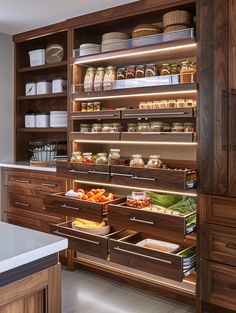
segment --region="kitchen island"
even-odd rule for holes
[[[68,244],[66,239],[31,230],[2,222],[0,222],[0,309],[0,313],[57,313],[61,312],[61,269],[58,260],[58,252],[66,249]]]

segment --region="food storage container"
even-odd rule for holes
[[[88,153],[83,153],[82,156],[82,163],[95,163],[95,160],[91,152],[86,152]]]
[[[180,73],[180,68],[178,64],[175,63],[170,65],[170,70],[172,75],[175,75]]]
[[[87,103],[87,112],[93,112],[94,110],[94,106],[92,102],[88,102],[90,103]]]
[[[94,80],[94,91],[102,91],[103,83],[103,81],[105,73],[105,68],[103,67],[98,67],[96,71],[95,77]]]
[[[152,122],[151,121],[150,126],[151,131],[156,132],[163,132],[163,122],[159,121],[154,121],[156,122]]]
[[[48,94],[52,92],[52,84],[51,82],[46,80],[41,80],[43,81],[38,81],[36,84],[36,91],[37,95],[44,94]]]
[[[45,49],[37,49],[39,50],[35,50],[29,51],[30,65],[31,67],[36,66],[44,65],[45,63]]]
[[[50,117],[49,113],[41,112],[36,114],[36,127],[41,128],[46,128],[50,126]]]
[[[161,100],[159,104],[159,107],[162,108],[167,108],[168,106],[168,101],[166,100]]]
[[[113,89],[113,85],[116,78],[116,67],[112,66],[108,66],[106,69],[103,82],[103,89],[105,90],[109,90]]]
[[[195,78],[196,70],[191,64],[189,60],[186,60],[181,62],[180,77],[180,83],[191,83],[195,82]]]
[[[161,168],[163,167],[163,163],[160,158],[160,155],[150,155],[149,159],[147,163],[147,168]]]
[[[81,124],[80,127],[80,132],[83,133],[87,132],[91,132],[91,126],[88,124]]]
[[[142,122],[138,123],[138,130],[137,128],[138,132],[150,132],[150,124],[149,123],[145,123]]]
[[[192,99],[186,99],[185,106],[186,107],[193,107],[194,105],[193,104],[194,100]]]
[[[96,164],[102,164],[100,165],[108,164],[108,160],[107,153],[98,153],[96,159]]]
[[[196,127],[195,123],[190,122],[186,122],[185,124],[184,122],[184,132],[196,132]]]
[[[160,74],[161,76],[166,75],[171,75],[171,72],[172,68],[171,70],[171,65],[167,63],[166,63],[162,64],[160,71]]]
[[[56,93],[65,92],[67,89],[67,80],[63,78],[57,78],[52,80],[52,93]]]
[[[35,128],[36,126],[36,113],[27,113],[25,116],[25,127],[28,128]]]
[[[172,132],[184,132],[184,124],[179,122],[174,122],[172,125]]]
[[[129,65],[127,68],[126,74],[125,78],[128,79],[133,79],[135,78],[135,74],[136,70],[135,69],[135,65]]]
[[[77,151],[72,153],[71,162],[73,162],[82,163],[82,159],[83,159],[80,151]]]
[[[67,111],[50,111],[50,127],[67,127],[68,121]]]
[[[122,127],[120,123],[112,123],[110,126],[110,132],[121,132],[122,131]]]
[[[150,198],[146,193],[147,192],[132,192],[132,194],[127,196],[127,205],[134,208],[140,209],[148,207],[150,207],[151,203],[151,199]]]
[[[108,158],[108,164],[111,165],[119,165],[120,161],[120,149],[110,149],[110,152]]]
[[[141,168],[145,166],[144,159],[143,161],[142,154],[133,154],[130,160],[130,167],[137,167]]]
[[[127,126],[127,132],[136,132],[137,130],[137,124],[135,123],[128,123]]]
[[[31,82],[27,82],[25,86],[25,95],[27,96],[36,95],[36,82],[32,81]]]
[[[177,104],[177,108],[182,108],[186,106],[186,103],[184,99],[177,99],[177,103],[175,104]]]
[[[102,103],[100,102],[94,102],[93,105],[94,111],[98,111],[102,110]]]
[[[157,75],[157,69],[155,64],[147,64],[146,66],[145,73],[145,77],[153,77]]]
[[[142,247],[147,248],[151,248],[149,249],[160,251],[169,253],[173,253],[179,249],[181,247],[177,244],[175,244],[158,240],[154,239],[150,239],[149,238],[145,239],[136,243],[136,245]]]
[[[87,92],[92,92],[93,90],[94,81],[96,70],[97,69],[93,67],[89,67],[86,71],[86,74],[84,80],[84,91]]]
[[[126,73],[126,69],[127,71],[126,67],[121,67],[117,69],[117,74],[116,79],[119,80],[125,79]]]
[[[91,131],[95,133],[102,132],[102,125],[97,123],[96,123],[92,124],[92,126]]]
[[[176,100],[168,100],[167,107],[170,108],[175,108],[177,105]]]
[[[111,124],[107,123],[104,123],[102,126],[102,132],[110,132],[111,128]]]
[[[164,123],[163,126],[163,132],[171,132],[172,130],[172,125],[169,123]]]
[[[87,103],[81,103],[81,112],[87,112]]]
[[[145,77],[145,65],[137,65],[136,67],[135,78],[141,78]]]

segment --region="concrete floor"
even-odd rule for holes
[[[96,275],[82,271],[69,272],[63,269],[62,272],[62,313],[193,313],[195,312],[193,308],[185,305],[181,305],[171,301],[144,293],[138,290],[119,283],[108,280]]]

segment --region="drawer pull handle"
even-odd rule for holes
[[[132,177],[132,175],[128,174],[112,173],[110,174],[113,176],[119,176],[128,177]]]
[[[169,116],[176,115],[184,115],[187,113],[180,111],[182,112],[174,112],[160,113],[162,112],[158,113],[124,113],[124,117],[132,116],[136,117],[137,115],[137,117],[144,116],[160,116],[171,115]]]
[[[30,207],[30,204],[28,204],[20,202],[15,202],[15,205],[18,205],[26,207]]]
[[[154,178],[145,178],[136,176],[132,176],[132,179],[141,180],[153,181],[157,180]]]
[[[93,119],[95,117],[101,118],[106,117],[115,117],[118,115],[114,114],[97,114],[87,115],[83,114],[82,117],[85,118],[90,118],[92,115]],[[81,119],[81,116],[75,116],[73,117],[71,118],[73,119]]]
[[[128,254],[144,257],[152,260],[165,263],[170,264],[172,264],[172,261],[160,259],[161,258],[156,258],[151,256],[143,255],[143,254],[132,251],[131,251],[124,249],[123,249],[118,246],[116,247],[114,247],[114,249],[120,251],[120,252],[124,252]]]
[[[235,249],[236,251],[236,244],[228,243],[224,245],[226,246],[226,247],[231,249]]]
[[[31,182],[28,180],[23,180],[15,179],[15,182],[24,183],[30,184],[29,183]]]
[[[57,230],[55,230],[54,233],[60,235],[65,236],[63,237],[67,237],[69,238],[78,240],[94,244],[99,245],[100,245],[100,242],[87,239],[79,237],[73,236],[74,235],[69,235],[65,233],[62,233]]]
[[[88,174],[88,172],[86,171],[80,171],[72,169],[68,171],[71,173],[80,174]]]
[[[153,225],[154,225],[154,222],[152,221],[148,221],[140,219],[138,219],[135,217],[131,217],[130,220],[131,221],[142,223]]]
[[[62,203],[61,208],[70,209],[76,210],[80,210],[80,209],[75,207],[66,205],[67,204],[63,204]]]
[[[55,184],[45,183],[41,183],[42,186],[49,187],[56,187],[59,185]]]
[[[87,172],[90,174],[98,174],[105,175],[109,175],[109,173],[107,172],[103,172],[90,170]]]

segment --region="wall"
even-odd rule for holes
[[[0,162],[10,162],[13,158],[13,106],[14,108],[13,99],[14,90],[13,83],[13,67],[14,63],[13,52],[13,44],[10,36],[5,34],[0,33],[0,100]]]

